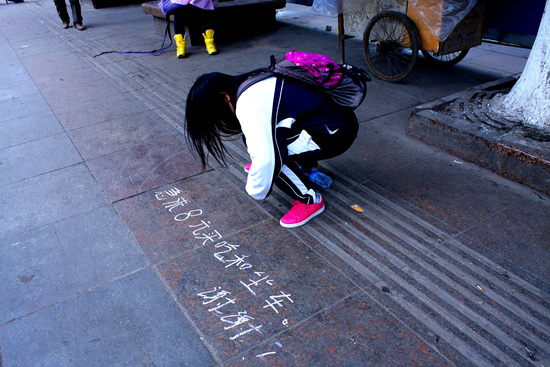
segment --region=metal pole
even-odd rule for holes
[[[338,13],[338,39],[340,55],[340,62],[341,64],[345,63],[345,47],[344,42],[345,38],[344,23],[343,15],[342,13]]]

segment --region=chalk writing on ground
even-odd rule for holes
[[[195,295],[201,302],[207,312],[217,317],[221,322],[223,334],[231,340],[244,341],[245,338],[256,333],[262,334],[263,324],[260,319],[263,314],[268,313],[276,317],[283,308],[288,308],[294,301],[291,294],[277,287],[276,280],[268,273],[267,269],[262,269],[254,264],[254,257],[239,245],[226,241],[223,236],[206,216],[202,209],[197,207],[188,199],[183,196],[181,190],[175,186],[166,190],[155,192],[155,198],[165,211],[172,215],[173,220],[188,228],[192,236],[202,247],[211,249],[213,257],[219,264],[221,270],[230,269],[247,274],[248,280],[236,282],[236,287],[242,287],[251,298],[261,300],[261,308],[253,313],[243,309],[239,305],[240,298],[234,295],[239,293],[240,289],[224,289],[215,283]],[[288,328],[290,322],[285,318],[280,323]],[[257,356],[264,356],[275,354],[275,352],[267,352]]]

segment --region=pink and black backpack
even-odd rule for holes
[[[362,103],[366,96],[367,88],[366,84],[370,79],[369,75],[363,70],[354,66],[346,64],[340,65],[328,56],[324,55],[304,52],[290,51],[281,60],[276,60],[274,56],[271,56],[271,65],[267,68],[259,69],[239,87],[237,95],[239,95],[250,86],[258,82],[271,76],[277,76],[290,79],[302,83],[331,96],[334,101],[339,105],[355,109]]]

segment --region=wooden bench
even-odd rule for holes
[[[286,7],[286,0],[230,0],[226,1],[215,2],[214,16],[215,26],[215,37],[216,43],[231,41],[237,38],[274,30],[276,25],[276,10]],[[158,1],[151,1],[142,4],[143,13],[152,15],[154,20],[157,32],[164,34],[166,26],[166,17],[162,12],[158,6]],[[195,24],[188,24],[191,45],[198,45],[205,44],[201,32],[201,27]],[[170,20],[173,21],[173,16],[170,16]],[[171,24],[171,30],[173,34],[173,29]]]

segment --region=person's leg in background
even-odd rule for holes
[[[211,55],[214,55],[218,53],[214,40],[214,10],[210,10],[202,9],[195,7],[191,7],[193,8],[193,12],[196,16],[203,31],[203,36],[207,52]]]
[[[63,26],[61,26],[65,29],[69,28],[70,20],[67,10],[67,8],[65,0],[54,0],[55,5],[59,16],[62,22],[63,22]]]
[[[174,20],[174,39],[176,43],[176,54],[178,58],[183,58],[187,56],[187,40],[188,38],[186,33],[187,17],[188,6],[177,9],[173,12]]]
[[[79,0],[69,0],[71,6],[73,18],[73,22],[76,30],[84,30],[82,14],[81,13],[81,8]]]

